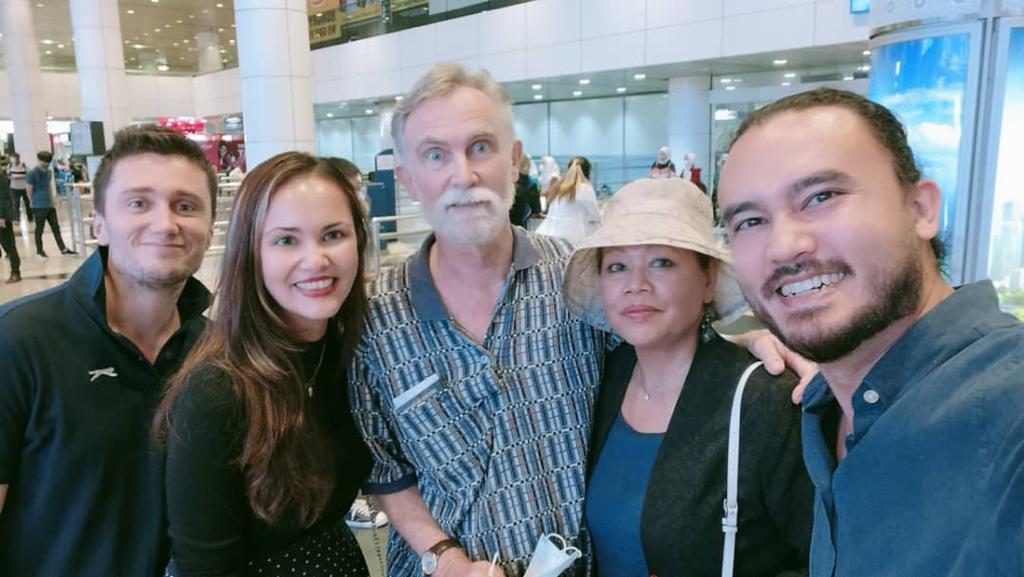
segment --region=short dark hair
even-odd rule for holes
[[[47,151],[39,151],[36,156],[37,160],[48,163],[52,161],[53,156],[51,152]]]
[[[352,162],[344,158],[336,157],[326,157],[325,160],[331,164],[348,179],[353,180],[357,178],[361,178],[362,174],[361,170]]]
[[[104,215],[105,205],[105,194],[115,166],[120,160],[133,156],[150,153],[165,156],[180,156],[190,161],[206,175],[209,189],[212,213],[216,213],[217,176],[201,149],[183,135],[161,126],[152,124],[125,127],[115,134],[113,146],[103,156],[94,178],[92,186],[94,210]]]
[[[848,110],[861,119],[874,137],[890,154],[895,175],[904,189],[913,186],[923,178],[908,141],[906,129],[893,112],[886,107],[854,92],[826,87],[816,89],[785,97],[756,110],[742,122],[730,144],[730,150],[749,129],[763,124],[782,113],[821,107],[838,107]],[[930,245],[937,262],[941,264],[946,255],[946,246],[938,235],[930,240]]]

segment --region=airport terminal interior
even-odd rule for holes
[[[351,160],[360,170],[372,219],[368,271],[375,273],[412,255],[431,229],[395,176],[390,125],[392,111],[416,78],[436,63],[455,62],[488,71],[511,95],[515,133],[542,176],[542,158],[564,173],[570,157],[586,156],[599,205],[608,202],[625,183],[649,175],[664,148],[674,175],[691,180],[713,196],[734,130],[754,110],[780,97],[827,85],[851,90],[891,107],[908,127],[909,139],[925,174],[942,189],[941,233],[949,252],[943,270],[953,285],[991,277],[1004,309],[1024,318],[1024,113],[1024,2],[989,0],[899,2],[841,0],[1,0],[0,140],[7,163],[16,152],[31,169],[38,151],[51,151],[56,178],[55,203],[66,255],[46,229],[43,254],[38,253],[25,206],[13,224],[21,260],[21,283],[2,284],[11,270],[6,255],[0,263],[0,304],[50,288],[66,280],[96,248],[89,180],[117,128],[153,122],[186,135],[200,146],[220,178],[215,236],[198,277],[213,289],[235,193],[247,170],[277,152],[294,149]],[[374,572],[380,575],[387,524],[374,517],[354,530]],[[543,219],[536,215],[525,223],[535,229]]]

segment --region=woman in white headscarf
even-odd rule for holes
[[[539,169],[539,175],[538,179],[541,193],[542,196],[546,196],[548,190],[553,180],[560,179],[560,170],[557,163],[553,157],[549,156],[545,156],[541,158]]]
[[[675,166],[671,159],[671,153],[669,147],[665,146],[659,149],[656,160],[651,167],[649,177],[657,179],[671,178],[675,177]]]

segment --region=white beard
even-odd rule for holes
[[[436,236],[456,244],[468,246],[483,244],[496,239],[510,224],[508,213],[514,200],[514,189],[511,183],[505,195],[484,187],[475,187],[468,189],[449,188],[432,206],[423,208],[423,216],[433,228]],[[457,208],[461,205],[468,205],[475,203],[484,203],[477,207],[471,208]]]

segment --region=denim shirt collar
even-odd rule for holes
[[[877,392],[884,405],[889,406],[907,390],[923,380],[928,374],[976,340],[981,329],[1016,322],[1010,317],[999,312],[996,292],[990,280],[984,280],[959,287],[954,292],[916,322],[879,360],[865,377],[857,391],[869,387]],[[803,402],[806,412],[814,412],[835,400],[824,377],[819,373],[806,389]],[[964,315],[964,311],[971,311],[970,315]]]
[[[426,321],[448,320],[451,316],[445,307],[430,273],[429,264],[429,252],[436,239],[432,232],[424,241],[419,250],[409,258],[408,270],[411,304],[418,317]],[[513,226],[513,247],[512,272],[518,272],[533,266],[540,261],[540,254],[533,245],[527,232],[522,228]]]

